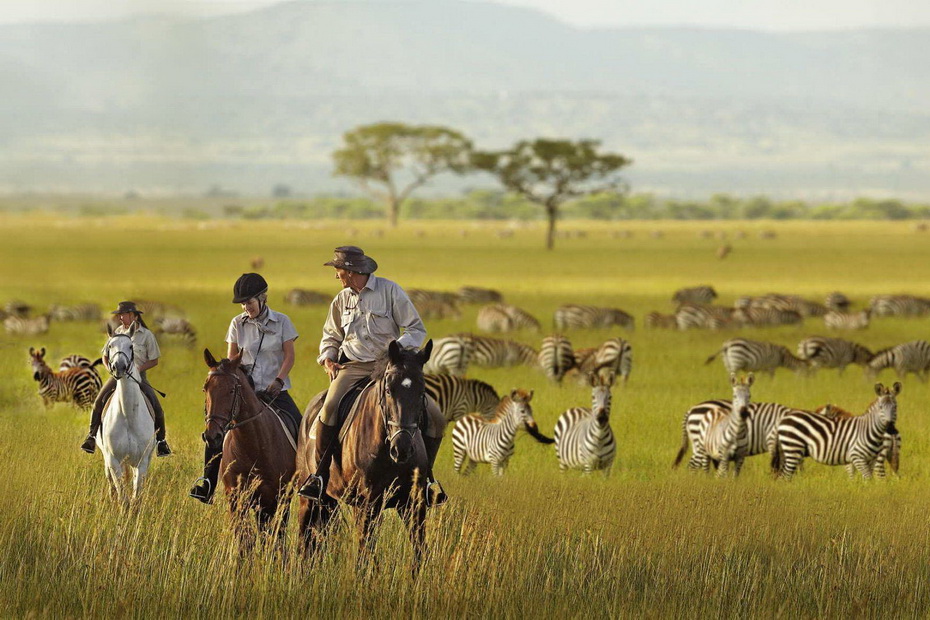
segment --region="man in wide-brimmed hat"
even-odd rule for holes
[[[416,309],[403,289],[394,282],[374,275],[378,263],[357,246],[343,246],[335,249],[333,258],[323,265],[335,267],[335,276],[344,287],[335,297],[324,325],[318,361],[331,380],[319,417],[321,423],[317,428],[316,453],[322,456],[316,472],[298,492],[303,496],[317,500],[325,500],[333,449],[338,441],[339,429],[338,406],[343,396],[359,381],[371,375],[376,361],[386,356],[389,344],[395,340],[404,348],[421,348],[426,338],[426,330]],[[432,469],[441,441],[446,421],[435,401],[427,396],[427,420],[421,429],[428,460],[427,483],[429,487],[427,501],[434,504],[445,501],[446,496],[433,476]]]
[[[140,387],[151,404],[155,419],[156,439],[156,451],[158,456],[167,456],[172,454],[165,437],[165,427],[164,412],[155,391],[147,380],[147,370],[157,365],[160,357],[160,350],[154,335],[147,327],[142,317],[143,312],[131,301],[121,301],[111,314],[118,318],[120,325],[114,329],[114,334],[129,334],[134,322],[138,327],[131,336],[134,362],[140,373],[141,379]],[[100,390],[93,406],[89,433],[81,447],[85,452],[94,453],[96,446],[96,435],[100,428],[103,408],[116,389],[116,380],[111,376]],[[109,364],[104,354],[104,363]]]

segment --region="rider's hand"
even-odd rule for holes
[[[280,378],[276,378],[264,391],[268,395],[269,400],[273,400],[279,395],[283,388],[284,383]]]
[[[335,379],[338,374],[338,371],[344,368],[344,366],[328,358],[324,360],[323,364],[325,372],[327,373],[331,381]]]

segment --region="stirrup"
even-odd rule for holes
[[[425,490],[427,507],[439,506],[447,502],[449,498],[448,497],[438,480],[428,479]]]
[[[213,490],[211,481],[205,477],[201,477],[196,480],[194,485],[190,491],[189,496],[198,500],[206,504],[212,504]],[[200,485],[201,481],[206,483],[205,487],[206,491],[205,495],[200,492],[203,487]]]
[[[311,474],[298,491],[298,495],[320,504],[323,504],[323,496],[325,491],[325,487],[323,477],[318,474]]]

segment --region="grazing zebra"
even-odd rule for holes
[[[923,340],[915,340],[876,352],[866,365],[866,373],[869,380],[874,380],[882,369],[893,367],[899,378],[903,379],[908,372],[915,373],[921,381],[926,381],[930,370],[930,343]]]
[[[849,313],[833,310],[828,311],[823,317],[824,322],[826,327],[830,329],[849,330],[859,330],[868,328],[870,323],[871,309],[866,309],[855,313]]]
[[[604,328],[617,326],[626,328],[630,330],[634,330],[634,317],[620,309],[599,307],[583,305],[570,304],[559,307],[554,314],[554,324],[556,329],[585,328]]]
[[[527,329],[538,331],[541,326],[537,319],[525,311],[513,305],[499,303],[481,307],[478,314],[478,327],[484,331],[508,331],[516,329]],[[506,320],[501,318],[506,316]]]
[[[196,346],[196,330],[190,322],[183,318],[171,317],[157,317],[153,319],[153,332],[161,335],[165,335],[178,341],[186,346],[191,347]]]
[[[7,301],[3,308],[7,315],[20,318],[27,318],[33,309],[32,306],[21,300],[13,299],[8,301]]]
[[[687,303],[696,304],[712,304],[714,300],[718,297],[717,293],[713,287],[708,285],[703,285],[694,287],[678,289],[672,296],[672,300],[675,304],[680,305]]]
[[[92,368],[103,363],[101,357],[92,362],[89,358],[78,354],[63,357],[59,364],[59,372],[69,370],[75,368]]]
[[[719,463],[722,457],[740,459],[740,468],[742,460],[748,453],[748,436],[745,421],[751,398],[750,388],[754,380],[752,373],[740,380],[735,373],[731,373],[730,381],[733,392],[733,400],[708,400],[693,406],[685,413],[682,428],[682,444],[672,467],[677,468],[687,452],[690,444],[692,455],[687,465],[690,471],[702,470],[709,473],[711,462]],[[709,445],[709,433],[712,428],[714,436]],[[709,447],[713,450],[716,456],[712,456]]]
[[[313,305],[318,305],[329,304],[332,300],[332,295],[329,295],[315,291],[306,289],[294,288],[287,292],[284,299],[285,303],[298,306]]]
[[[44,347],[37,351],[32,346],[29,350],[34,380],[38,382],[39,394],[46,408],[57,402],[69,402],[76,405],[82,409],[87,410],[91,408],[102,384],[101,378],[93,367],[76,367],[55,374],[43,359],[46,352]]]
[[[624,384],[627,382],[632,368],[632,347],[629,342],[621,338],[614,338],[604,342],[597,348],[582,349],[575,352],[576,364],[582,382],[590,384],[592,375],[605,377],[609,375],[620,376]]]
[[[468,286],[463,286],[458,290],[457,297],[458,301],[463,304],[475,304],[480,303],[484,304],[493,303],[499,303],[503,302],[503,296],[498,290]]]
[[[561,470],[580,469],[587,473],[597,470],[603,471],[605,477],[609,474],[615,458],[616,450],[616,442],[609,423],[611,408],[611,387],[613,383],[613,377],[608,376],[602,379],[592,375],[592,404],[590,408],[570,408],[559,417],[554,430],[555,447]]]
[[[515,388],[509,395],[502,398],[495,411],[493,419],[489,421],[473,416],[467,416],[457,421],[452,431],[452,439],[455,470],[463,475],[471,472],[478,463],[490,463],[494,474],[499,476],[503,475],[509,459],[514,454],[514,442],[518,427],[522,424],[529,428],[537,428],[530,403],[534,392]]]
[[[683,331],[694,328],[701,329],[710,329],[714,330],[736,326],[733,309],[720,306],[687,304],[683,304],[675,313],[675,318],[678,329]]]
[[[743,326],[752,326],[756,327],[765,326],[796,325],[803,322],[803,316],[795,310],[783,310],[774,308],[752,307],[735,309],[732,316],[734,320],[739,324]]]
[[[538,356],[538,363],[549,380],[560,384],[566,373],[575,366],[574,350],[569,339],[564,336],[556,334],[545,337],[542,341]]]
[[[51,319],[64,322],[69,321],[93,321],[100,320],[102,316],[102,310],[98,304],[90,303],[86,303],[73,306],[65,306],[54,304],[49,307],[49,314]]]
[[[153,319],[159,317],[178,317],[183,318],[187,315],[184,310],[178,306],[170,303],[150,300],[137,300],[135,302],[137,309],[149,315],[146,319]]]
[[[777,368],[784,367],[795,372],[804,371],[808,368],[808,362],[793,355],[786,347],[777,344],[740,338],[734,338],[724,342],[721,350],[715,353],[705,360],[705,364],[711,364],[721,353],[724,365],[729,373],[734,373],[740,371],[766,371],[773,377]]]
[[[824,305],[827,309],[842,312],[847,312],[851,306],[851,302],[847,296],[840,292],[831,292],[825,299]]]
[[[421,319],[452,319],[456,320],[461,318],[461,312],[456,304],[445,300],[433,299],[413,303]]]
[[[801,359],[807,361],[812,369],[825,368],[838,368],[841,375],[848,364],[857,364],[865,366],[873,356],[872,352],[861,344],[841,339],[813,336],[799,342],[797,348],[797,356]]]
[[[874,387],[878,397],[861,416],[844,416],[830,417],[811,412],[794,412],[782,418],[777,427],[777,441],[771,462],[772,472],[787,480],[792,477],[804,457],[809,456],[818,462],[829,465],[845,465],[851,462],[865,479],[870,479],[875,461],[885,446],[885,436],[888,431],[895,428],[897,413],[897,396],[901,390],[901,384],[896,382],[890,389],[879,383]]]
[[[515,341],[498,339],[482,336],[467,335],[472,338],[474,349],[471,360],[472,364],[482,367],[506,367],[518,365],[536,366],[538,362],[538,354],[536,350],[529,346]]]
[[[869,307],[875,317],[903,316],[907,317],[922,316],[930,313],[930,299],[908,295],[881,295],[872,297]]]
[[[416,306],[421,303],[434,302],[444,302],[450,304],[457,304],[459,296],[455,293],[422,289],[407,289],[406,291],[412,303]]]
[[[3,324],[7,333],[18,335],[37,335],[46,333],[49,329],[50,321],[48,314],[33,318],[23,318],[11,315],[5,318]]]
[[[771,293],[757,297],[743,296],[737,299],[735,308],[770,308],[778,310],[797,312],[804,317],[815,316],[822,316],[827,311],[826,307],[818,303],[804,299],[798,296],[774,293]]]
[[[644,323],[647,328],[658,329],[677,329],[678,325],[676,315],[662,314],[654,311],[646,315]]]
[[[898,473],[900,459],[901,437],[895,425],[889,425],[883,437],[883,445],[874,462],[872,469],[872,474],[881,479],[885,478],[887,473],[885,463],[889,465],[893,473]],[[832,404],[828,404],[815,410],[818,414],[833,418],[844,417],[854,419],[855,415]],[[854,477],[856,469],[852,463],[847,463],[846,468],[849,477]]]
[[[479,413],[486,417],[492,416],[500,401],[500,397],[491,385],[479,380],[443,375],[424,374],[426,385],[426,393],[436,401],[447,421],[457,420],[468,414]]]
[[[443,374],[461,377],[465,375],[474,355],[475,341],[471,334],[460,334],[434,340],[433,352],[424,367],[424,372],[436,374]]]

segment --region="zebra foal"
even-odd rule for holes
[[[501,399],[496,409],[492,420],[486,420],[473,416],[467,416],[457,421],[452,433],[454,468],[459,473],[465,475],[471,472],[478,463],[490,463],[494,475],[502,476],[513,453],[516,434],[521,423],[529,429],[537,430],[530,403],[534,392],[520,389],[516,389]]]

